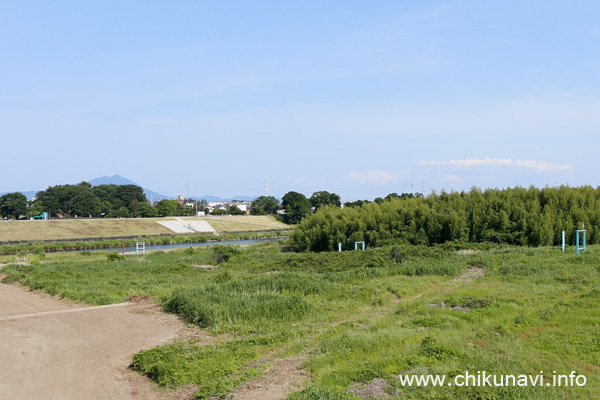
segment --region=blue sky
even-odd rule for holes
[[[266,177],[270,194],[280,196],[293,189],[309,196],[317,189],[339,193],[344,200],[369,199],[395,192],[421,191],[423,180],[427,192],[444,190],[562,184],[599,186],[597,155],[600,147],[600,3],[596,1],[384,1],[225,2],[191,1],[166,2],[152,1],[0,1],[0,133],[2,138],[0,192],[34,190],[117,173],[153,190],[170,195],[184,194],[188,183],[191,195],[261,195]]]

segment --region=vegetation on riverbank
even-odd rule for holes
[[[272,230],[260,232],[248,232],[228,233],[220,234],[218,237],[212,234],[178,234],[154,236],[146,236],[112,239],[103,239],[83,241],[37,242],[30,242],[18,244],[0,246],[0,255],[18,254],[23,255],[30,253],[41,255],[46,252],[53,252],[77,250],[107,249],[116,248],[120,248],[123,244],[127,247],[135,246],[137,242],[145,242],[146,246],[191,243],[201,243],[213,241],[236,240],[285,237],[289,235],[290,230]]]
[[[555,248],[520,248],[492,245],[476,245],[471,249],[449,244],[434,247],[391,245],[376,249],[338,253],[290,253],[280,244],[267,243],[247,248],[224,246],[126,257],[121,261],[108,261],[105,254],[76,255],[35,265],[11,265],[4,268],[5,282],[19,282],[35,289],[89,304],[109,304],[123,301],[135,295],[146,295],[215,336],[215,345],[200,346],[190,342],[177,342],[136,354],[131,365],[165,388],[175,388],[192,383],[198,386],[197,397],[225,396],[246,380],[259,380],[277,361],[297,357],[305,361],[298,365],[311,373],[306,388],[290,395],[290,399],[356,398],[359,388],[401,399],[472,399],[495,398],[528,399],[583,399],[600,397],[600,350],[597,332],[600,315],[600,246],[590,246],[585,254],[563,253]],[[543,370],[544,382],[552,382],[552,373],[568,375],[572,371],[585,376],[588,384],[582,387],[401,387],[399,374],[445,374],[450,378],[467,371],[484,371],[489,374],[539,375]],[[198,265],[215,265],[214,269],[194,268]]]

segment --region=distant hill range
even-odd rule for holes
[[[130,180],[119,175],[112,176],[104,176],[92,179],[87,181],[93,186],[108,184],[121,185],[128,185],[126,184],[141,186]],[[252,201],[259,196],[246,196],[242,195],[229,198],[221,198],[216,196],[208,195],[206,196],[191,196],[191,199],[200,200],[204,199],[208,202],[214,202],[235,200]],[[165,195],[143,187],[142,188],[148,200],[159,201],[163,199],[172,199],[175,197]],[[28,191],[26,192],[22,192],[29,200],[36,196],[38,191]],[[0,196],[4,194],[6,193],[0,193]],[[44,188],[39,190],[45,190]]]
[[[88,181],[92,186],[107,185],[107,184],[122,185],[131,185],[142,186],[130,180],[119,175],[109,176],[111,177],[105,175],[101,177],[92,179]],[[159,201],[165,199],[172,199],[172,197],[161,194],[153,191],[143,187],[142,188],[148,200]]]

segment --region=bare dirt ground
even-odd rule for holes
[[[272,360],[270,368],[259,379],[247,382],[243,384],[232,394],[231,398],[239,400],[277,400],[285,398],[291,391],[299,390],[304,383],[309,379],[309,373],[300,367],[306,361],[305,357],[298,356],[281,359]]]
[[[128,368],[132,355],[141,350],[170,342],[175,338],[189,339],[203,334],[197,330],[187,327],[175,316],[161,312],[160,308],[145,300],[108,306],[88,307],[57,300],[51,297],[30,292],[26,289],[0,284],[0,399],[58,399],[63,400],[78,399],[164,399],[189,398],[190,392],[185,390],[169,393],[161,391],[146,378]],[[200,337],[208,343],[210,338]]]

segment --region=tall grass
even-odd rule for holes
[[[131,365],[134,369],[148,376],[160,386],[174,388],[193,383],[200,388],[195,397],[200,399],[220,397],[225,395],[239,384],[255,376],[259,375],[260,371],[255,367],[246,365],[258,357],[260,353],[274,344],[281,342],[283,336],[265,336],[244,340],[236,340],[205,346],[190,346],[181,342],[142,351],[134,355]]]
[[[165,310],[182,316],[189,322],[204,328],[212,327],[216,328],[234,326],[244,323],[251,323],[256,327],[268,323],[283,321],[292,321],[299,320],[312,309],[312,305],[298,295],[289,295],[263,291],[233,292],[225,286],[215,286],[176,290],[164,304]]]

